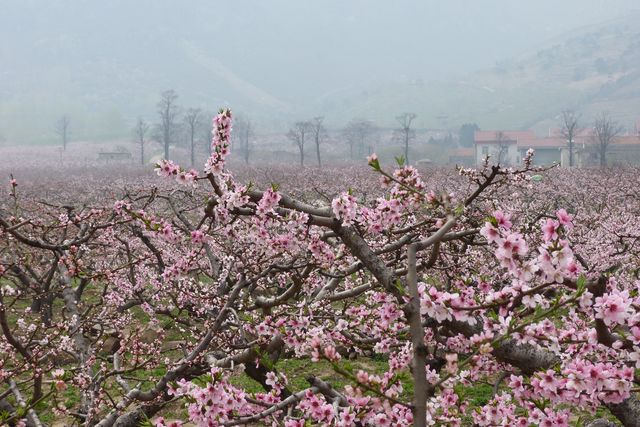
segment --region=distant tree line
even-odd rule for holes
[[[607,155],[611,145],[615,143],[624,130],[623,127],[606,112],[602,112],[594,119],[589,137],[591,139],[593,150],[599,161],[599,165],[603,168],[607,166]],[[580,115],[572,110],[564,110],[561,116],[561,129],[560,134],[566,141],[569,153],[569,167],[575,166],[575,140],[580,131],[579,123]]]
[[[162,146],[164,158],[172,159],[171,147],[177,145],[187,146],[191,167],[195,165],[198,152],[210,153],[211,127],[210,119],[213,114],[194,107],[184,109],[178,102],[179,95],[173,90],[168,90],[161,93],[160,99],[156,107],[158,120],[156,123],[151,123],[139,116],[132,131],[134,141],[139,148],[140,164],[146,164],[145,147],[152,141],[157,141]]]
[[[324,117],[320,116],[307,120],[298,121],[292,124],[286,136],[298,150],[300,167],[304,167],[306,154],[305,146],[312,144],[314,148],[317,165],[322,167],[321,145],[328,140],[328,134],[324,124]],[[357,118],[349,121],[339,134],[340,140],[348,146],[350,160],[354,160],[358,157],[362,157],[365,153],[370,155],[374,150],[373,142],[380,130],[373,121],[361,118]],[[407,112],[396,117],[399,126],[394,130],[393,140],[401,143],[403,152],[402,158],[405,162],[409,162],[410,143],[415,137],[415,131],[413,125],[417,115],[413,113]]]
[[[327,137],[327,132],[324,126],[324,117],[318,116],[312,119],[295,122],[290,128],[287,134],[287,138],[298,148],[300,166],[303,167],[305,158],[305,144],[310,141],[314,145],[316,158],[318,167],[322,167],[322,163],[320,147],[322,143],[326,141]]]
[[[211,130],[211,119],[214,114],[195,107],[183,108],[178,102],[179,95],[173,89],[162,92],[156,107],[158,120],[154,124],[139,116],[132,130],[133,142],[138,146],[140,162],[144,166],[146,159],[146,148],[151,141],[156,141],[162,146],[165,159],[172,159],[171,146],[182,145],[188,149],[190,165],[195,166],[199,152],[210,154]],[[323,116],[317,116],[310,119],[295,121],[285,135],[297,150],[300,166],[304,168],[308,149],[311,145],[318,168],[323,165],[323,147],[330,139]],[[374,121],[362,118],[353,118],[335,135],[335,139],[348,153],[348,158],[353,161],[374,152],[374,143],[381,131]],[[602,113],[595,118],[590,132],[591,146],[602,168],[607,165],[607,153],[623,131],[623,127],[607,113]],[[399,144],[399,159],[408,164],[415,161],[411,153],[412,141],[416,138],[415,126],[417,115],[411,111],[396,116],[397,127],[393,130],[392,141]],[[255,128],[254,122],[245,114],[237,114],[233,126],[234,149],[245,164],[249,164],[254,150]],[[575,141],[581,130],[579,126],[580,115],[571,110],[562,111],[560,136],[565,139],[568,146],[569,166],[576,165]],[[478,124],[470,122],[461,125],[458,131],[458,147],[474,147],[475,132],[480,130]],[[54,130],[60,141],[62,149],[66,150],[71,133],[71,118],[65,113],[55,124]],[[432,136],[428,141],[452,148],[456,143],[450,132],[444,138],[436,141]]]

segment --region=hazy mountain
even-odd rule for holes
[[[419,115],[418,126],[451,128],[466,122],[475,122],[485,128],[536,128],[540,131],[558,125],[558,114],[564,109],[574,109],[582,113],[582,124],[588,124],[596,114],[606,110],[630,129],[640,117],[640,25],[640,11],[635,11],[624,17],[596,25],[580,28],[547,41],[536,48],[507,60],[497,62],[493,67],[467,74],[463,77],[430,81],[423,79],[407,79],[376,85],[353,87],[325,98],[320,104],[329,115],[333,110],[340,116],[363,116],[392,124],[390,111],[414,111]]]
[[[161,91],[171,88],[179,93],[182,106],[197,106],[211,110],[226,104],[251,115],[261,128],[283,128],[293,120],[324,113],[330,125],[341,125],[354,116],[373,118],[390,127],[397,111],[417,111],[420,126],[453,126],[462,121],[519,126],[543,120],[551,105],[560,109],[569,103],[621,98],[638,60],[619,65],[624,50],[637,49],[630,40],[607,35],[618,31],[618,24],[604,25],[605,33],[588,36],[596,42],[563,41],[578,35],[567,30],[630,11],[635,0],[582,0],[519,2],[504,0],[413,1],[375,2],[366,0],[307,2],[288,0],[247,0],[232,2],[196,0],[111,0],[103,3],[90,0],[0,0],[0,138],[20,142],[53,140],[53,123],[64,113],[70,114],[73,138],[105,138],[126,135],[138,114],[155,121],[155,107]],[[504,61],[553,37],[560,37],[560,51],[551,45],[513,61]],[[564,43],[573,43],[581,48],[579,57],[565,58]],[[602,57],[611,74],[593,74],[594,61]],[[611,44],[621,45],[619,57],[607,57]],[[631,17],[627,17],[627,34],[635,37]],[[584,79],[573,79],[579,64],[584,70]],[[636,101],[629,100],[624,108],[630,109]],[[478,75],[471,71],[489,68]]]

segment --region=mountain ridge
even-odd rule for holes
[[[287,91],[280,92],[266,82],[274,79],[282,81],[277,87],[286,87],[290,77],[304,70],[295,66],[296,61],[316,61],[322,50],[305,52],[301,58],[292,58],[280,68],[265,70],[255,69],[255,64],[269,59],[271,53],[267,48],[258,52],[259,58],[247,58],[250,52],[231,63],[225,60],[228,51],[248,48],[241,43],[230,46],[224,37],[214,38],[216,26],[225,24],[224,18],[217,18],[204,30],[177,28],[166,22],[150,33],[149,26],[136,26],[137,15],[128,16],[121,31],[112,30],[104,37],[99,33],[106,30],[97,12],[71,32],[61,22],[52,34],[37,27],[23,39],[0,44],[0,61],[12,65],[0,71],[0,135],[11,141],[54,141],[53,124],[63,113],[71,115],[73,138],[109,138],[127,136],[133,120],[140,115],[155,122],[155,106],[163,89],[176,89],[183,107],[199,107],[210,110],[226,104],[250,116],[265,131],[285,129],[292,121],[324,114],[328,126],[339,127],[356,117],[374,120],[382,127],[395,127],[395,115],[405,111],[417,112],[416,127],[455,129],[462,123],[475,122],[483,128],[534,128],[540,131],[557,124],[557,115],[565,108],[575,108],[587,122],[600,111],[607,110],[628,127],[637,119],[640,109],[640,30],[634,25],[640,17],[640,10],[623,17],[579,28],[495,64],[474,73],[454,73],[448,78],[432,79],[411,70],[388,79],[373,72],[362,76],[356,84],[319,85],[305,92],[294,85]],[[273,46],[273,55],[278,54],[278,46]],[[83,58],[73,65],[72,58]],[[270,38],[260,45],[269,46]]]

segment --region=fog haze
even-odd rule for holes
[[[353,109],[351,98],[354,91],[370,92],[397,82],[427,82],[465,78],[477,70],[487,69],[582,28],[627,16],[638,4],[632,0],[581,0],[524,2],[507,0],[467,1],[281,1],[131,1],[117,0],[105,2],[72,0],[48,1],[1,1],[0,21],[0,132],[5,138],[30,140],[45,139],[52,120],[64,111],[82,118],[75,131],[84,136],[114,137],[128,129],[137,115],[153,116],[160,91],[176,89],[182,104],[214,109],[223,103],[257,117],[267,127],[282,127],[300,115],[323,114],[335,125],[345,124],[332,111],[347,104]],[[437,104],[437,98],[423,101]]]

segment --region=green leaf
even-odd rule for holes
[[[395,157],[395,160],[399,167],[403,167],[406,159],[405,159],[403,155]]]
[[[376,158],[376,159],[370,161],[369,164],[374,170],[379,171],[380,171],[381,167],[380,166],[379,159]]]
[[[15,417],[19,419],[24,418],[26,417],[27,413],[27,408],[21,406],[15,409]]]
[[[492,216],[490,216],[485,218],[485,222],[489,222],[490,223],[495,227],[497,228],[498,226],[498,222],[496,218]]]

